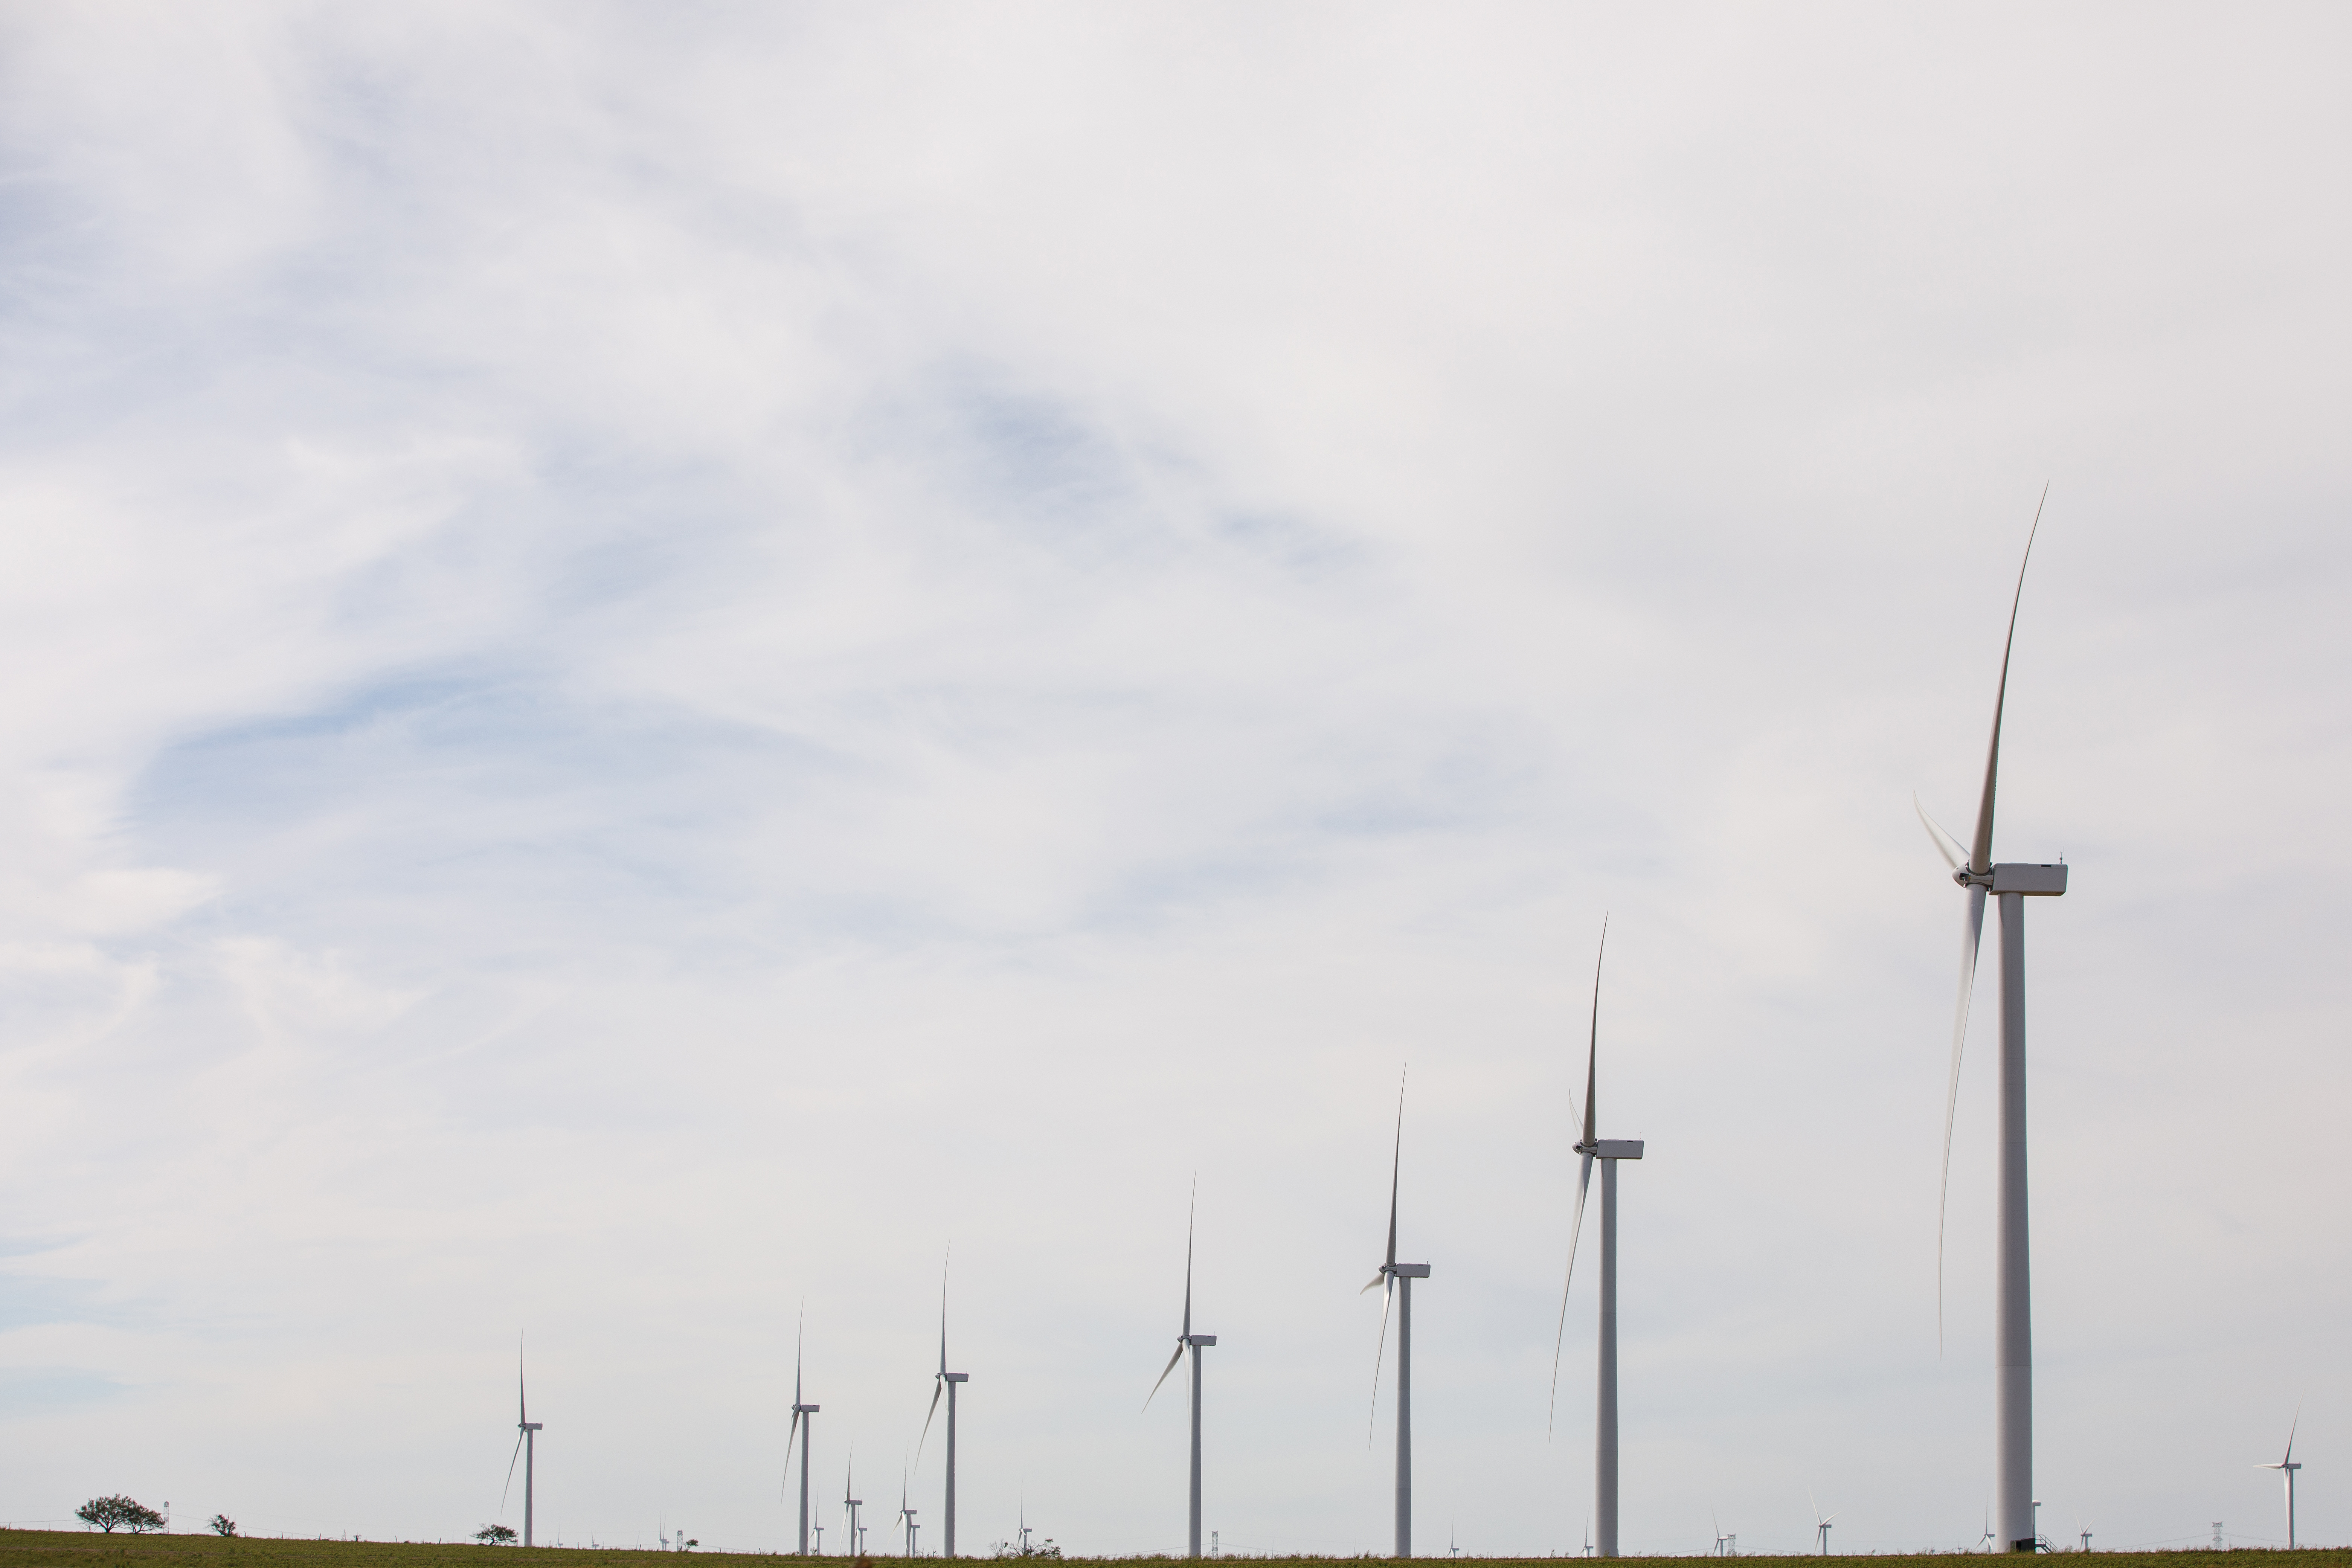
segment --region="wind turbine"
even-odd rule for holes
[[[1720,1557],[1733,1554],[1727,1548],[1736,1543],[1736,1535],[1727,1535],[1720,1531],[1719,1519],[1711,1511],[1711,1524],[1714,1531],[1714,1547],[1711,1554]]]
[[[862,1529],[859,1513],[863,1500],[852,1495],[854,1488],[854,1446],[845,1470],[844,1506],[847,1516],[848,1547],[850,1554],[856,1555],[862,1552]]]
[[[804,1310],[800,1329],[796,1329],[795,1388],[784,1468],[784,1486],[789,1487],[793,1442],[796,1437],[800,1441],[802,1462],[800,1491],[798,1536],[795,1555],[809,1555],[810,1520],[809,1515],[810,1451],[813,1441],[813,1417],[822,1407],[803,1401],[802,1374]],[[802,1432],[805,1421],[806,1435]]]
[[[1822,1516],[1818,1508],[1818,1503],[1815,1500],[1812,1504],[1816,1518],[1816,1528],[1820,1554],[1829,1555],[1829,1535],[1835,1515]]]
[[[519,1437],[515,1457],[510,1458],[509,1471],[506,1485],[509,1491],[516,1458],[523,1459],[526,1484],[523,1546],[533,1545],[535,1435],[545,1424],[529,1422],[527,1412],[527,1400],[522,1364],[521,1341],[519,1335]],[[502,1491],[501,1512],[506,1493]]]
[[[917,1463],[932,1418],[938,1408],[942,1389],[947,1396],[947,1411],[944,1515],[944,1555],[955,1557],[957,1428],[957,1386],[968,1381],[968,1373],[948,1371],[946,1351],[948,1265],[943,1261],[940,1364],[935,1379],[934,1395],[917,1449]]]
[[[902,1475],[902,1506],[898,1511],[902,1521],[902,1528],[905,1539],[908,1557],[911,1559],[919,1555],[917,1548],[917,1537],[916,1509],[908,1505],[905,1481]]]
[[[1430,1264],[1402,1264],[1397,1261],[1398,1202],[1405,1075],[1401,1071],[1399,1108],[1392,1163],[1391,1205],[1385,1261],[1360,1295],[1384,1285],[1381,1339],[1377,1342],[1372,1419],[1376,1421],[1380,1364],[1391,1301],[1396,1305],[1400,1337],[1398,1373],[1394,1546],[1395,1557],[1412,1557],[1411,1323],[1411,1280],[1431,1276]]]
[[[2009,1552],[2034,1552],[2038,1534],[2032,1509],[2032,1394],[2025,1057],[2024,897],[2063,895],[2068,869],[2062,864],[1996,863],[1992,859],[1995,795],[2006,682],[2025,572],[2041,512],[2038,503],[2012,600],[1980,802],[1972,840],[1965,848],[1914,803],[1957,883],[1968,890],[1956,1018],[1948,1076],[1938,1227],[1938,1326],[1942,1332],[1942,1258],[1954,1112],[1987,892],[2000,899],[2001,988],[1997,1266],[1996,1274],[1995,1502],[1999,1539]]]
[[[1979,1549],[1989,1548],[1991,1542],[1996,1539],[1990,1524],[1990,1512],[1989,1505],[1985,1516],[1985,1522],[1983,1533],[1978,1543]]]
[[[1597,1135],[1597,1022],[1601,959],[1605,957],[1606,917],[1597,954],[1581,1138],[1574,1147],[1581,1160],[1562,1302],[1556,1336],[1551,1405],[1556,1415],[1557,1382],[1568,1301],[1580,1224],[1595,1161],[1601,1164],[1601,1226],[1596,1430],[1596,1510],[1599,1524],[1599,1555],[1611,1558],[1619,1555],[1619,1479],[1617,1316],[1617,1163],[1643,1158],[1643,1140],[1600,1140]]]
[[[2286,1516],[2289,1535],[2289,1550],[2296,1547],[2294,1494],[2295,1474],[2303,1466],[2292,1459],[2292,1448],[2295,1431],[2299,1425],[2299,1408],[2298,1405],[2283,1460],[2274,1464],[2266,1464],[2257,1467],[2280,1471],[2284,1479]]]
[[[1192,1199],[1188,1205],[1187,1263],[1182,1325],[1175,1350],[1147,1397],[1145,1410],[1188,1349],[1192,1352],[1190,1486],[1188,1525],[1188,1556],[1196,1559],[1202,1557],[1202,1383],[1201,1350],[1217,1344],[1216,1335],[1196,1334],[1192,1330],[1192,1296],[1194,1220],[1197,1204],[1197,1175],[1193,1182]]]

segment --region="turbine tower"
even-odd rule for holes
[[[2299,1410],[2298,1406],[2282,1461],[2257,1467],[2279,1471],[2284,1476],[2287,1529],[2289,1532],[2288,1548],[2293,1551],[2296,1546],[2296,1532],[2294,1494],[2295,1474],[2303,1466],[2292,1459],[2292,1450],[2295,1431],[2299,1425]]]
[[[948,1412],[946,1439],[943,1555],[955,1557],[957,1489],[957,1386],[968,1381],[968,1373],[948,1371],[946,1347],[948,1266],[943,1261],[939,1369],[935,1378],[934,1396],[917,1450],[917,1462],[933,1415],[937,1412],[942,1390],[946,1394]]]
[[[799,1439],[802,1458],[798,1532],[795,1555],[809,1555],[810,1520],[809,1515],[810,1451],[813,1441],[814,1416],[822,1407],[803,1401],[802,1373],[802,1332],[796,1329],[795,1386],[784,1466],[784,1486],[789,1489],[793,1442]]]
[[[1597,1135],[1597,1022],[1601,960],[1605,957],[1606,917],[1596,963],[1581,1136],[1574,1150],[1581,1158],[1561,1308],[1556,1335],[1551,1405],[1556,1415],[1557,1381],[1568,1301],[1580,1226],[1595,1162],[1601,1165],[1601,1233],[1596,1401],[1595,1499],[1599,1556],[1619,1556],[1619,1476],[1617,1317],[1617,1165],[1620,1161],[1643,1159],[1644,1140],[1600,1140]]]
[[[2024,897],[2063,895],[2068,871],[2063,864],[1994,863],[1992,852],[1996,785],[2006,682],[2025,572],[2042,510],[2038,505],[2012,599],[1980,802],[1972,841],[1965,849],[1916,805],[1922,820],[1952,869],[1953,880],[1967,890],[1958,1004],[1948,1077],[1938,1225],[1938,1323],[1941,1341],[1943,1244],[1954,1111],[1987,893],[2000,900],[2001,984],[1996,1298],[1995,1479],[1994,1524],[2004,1551],[2034,1552],[2038,1535],[2032,1504],[2032,1396],[2025,1055]]]
[[[1385,1284],[1381,1336],[1377,1342],[1372,1419],[1376,1421],[1380,1364],[1391,1301],[1396,1307],[1400,1337],[1397,1407],[1394,1555],[1401,1558],[1412,1557],[1411,1321],[1411,1281],[1431,1276],[1430,1264],[1402,1264],[1397,1261],[1398,1205],[1402,1111],[1404,1101],[1404,1074],[1401,1072],[1400,1097],[1392,1164],[1391,1202],[1385,1261],[1360,1295]]]
[[[845,1470],[844,1504],[846,1516],[848,1548],[849,1554],[855,1556],[862,1553],[862,1529],[859,1513],[863,1500],[854,1497],[854,1446]]]
[[[543,1423],[529,1422],[522,1363],[521,1342],[519,1336],[519,1436],[516,1452],[510,1459],[507,1488],[509,1491],[516,1458],[522,1459],[526,1484],[524,1525],[522,1544],[527,1547],[533,1544],[535,1447],[535,1433],[543,1428]],[[505,1495],[502,1491],[501,1512]]]
[[[1192,1297],[1194,1220],[1197,1204],[1197,1180],[1195,1176],[1192,1202],[1188,1205],[1187,1262],[1182,1324],[1176,1348],[1147,1398],[1145,1410],[1189,1348],[1192,1354],[1190,1480],[1188,1521],[1188,1557],[1197,1559],[1202,1556],[1202,1384],[1201,1350],[1217,1344],[1217,1336],[1193,1333],[1192,1326]]]

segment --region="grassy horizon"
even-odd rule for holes
[[[110,1568],[117,1563],[149,1568],[491,1568],[482,1559],[499,1552],[523,1553],[521,1548],[460,1542],[389,1542],[292,1537],[221,1537],[206,1532],[105,1533],[94,1531],[0,1528],[0,1568]],[[2252,1552],[2284,1557],[2286,1549],[2242,1548],[2219,1552],[2209,1546],[2160,1551],[2097,1552],[2104,1565],[2188,1568],[2198,1559],[2221,1560]],[[678,1553],[637,1548],[535,1547],[529,1549],[532,1561],[583,1556],[606,1568],[615,1560],[673,1560]],[[1372,1554],[1292,1554],[1266,1556],[1235,1552],[1221,1555],[1265,1564],[1391,1562]],[[2352,1547],[2298,1548],[2291,1555],[2299,1568],[2352,1568]],[[725,1555],[742,1564],[786,1566],[803,1561],[786,1553],[703,1551],[698,1555]],[[1183,1562],[1162,1552],[1060,1560],[1070,1563],[1132,1563]],[[1480,1556],[1462,1559],[1494,1564],[1560,1563],[1573,1557]],[[1687,1563],[1705,1553],[1618,1558],[1625,1564]],[[867,1560],[877,1568],[894,1565],[914,1568],[919,1560],[874,1553]],[[1742,1553],[1748,1557],[1792,1562],[1816,1553]],[[1969,1555],[1975,1553],[1881,1553],[1876,1558]],[[1417,1561],[1448,1562],[1443,1556]]]

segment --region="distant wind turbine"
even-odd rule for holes
[[[1812,1504],[1816,1518],[1816,1527],[1820,1555],[1829,1555],[1829,1535],[1835,1515],[1822,1516],[1818,1508],[1818,1503],[1815,1500]]]
[[[533,1544],[535,1445],[535,1435],[545,1424],[529,1422],[527,1411],[527,1394],[523,1376],[521,1340],[519,1335],[519,1437],[515,1457],[510,1458],[509,1471],[506,1485],[509,1491],[517,1457],[522,1459],[526,1484],[523,1544],[527,1547]],[[501,1513],[505,1505],[506,1493],[502,1491]]]
[[[902,1475],[902,1504],[899,1513],[908,1559],[918,1557],[916,1516],[919,1511],[908,1503],[905,1480]]]
[[[854,1556],[862,1552],[862,1530],[859,1512],[863,1500],[854,1496],[854,1445],[845,1469],[844,1504],[847,1521],[848,1552]]]
[[[794,1402],[792,1406],[793,1416],[784,1462],[784,1486],[789,1489],[793,1444],[796,1437],[800,1442],[802,1462],[799,1503],[799,1522],[795,1555],[808,1556],[811,1524],[809,1514],[810,1450],[813,1444],[813,1416],[822,1408],[817,1405],[804,1402],[803,1395],[803,1352],[804,1321],[803,1308],[801,1327],[796,1329]]]
[[[1431,1265],[1399,1263],[1397,1258],[1402,1132],[1405,1077],[1401,1070],[1399,1107],[1392,1162],[1391,1203],[1385,1261],[1360,1295],[1385,1285],[1381,1336],[1376,1347],[1373,1417],[1376,1421],[1380,1364],[1391,1301],[1397,1309],[1400,1342],[1398,1375],[1394,1542],[1394,1556],[1412,1557],[1411,1310],[1411,1280],[1430,1277]]]
[[[1619,1447],[1617,1327],[1617,1165],[1620,1161],[1643,1159],[1643,1140],[1600,1140],[1597,1135],[1597,1016],[1607,924],[1605,916],[1596,963],[1581,1137],[1573,1147],[1581,1159],[1560,1312],[1557,1327],[1551,1405],[1556,1415],[1557,1384],[1566,1313],[1581,1219],[1596,1160],[1601,1166],[1601,1227],[1596,1406],[1595,1508],[1599,1523],[1599,1556],[1619,1556]]]
[[[1188,1350],[1192,1352],[1191,1453],[1188,1521],[1188,1557],[1196,1559],[1202,1557],[1202,1383],[1201,1350],[1217,1344],[1217,1336],[1192,1332],[1192,1308],[1194,1221],[1197,1204],[1197,1179],[1195,1175],[1192,1201],[1188,1205],[1187,1261],[1182,1324],[1175,1350],[1147,1397],[1145,1410]]]
[[[2299,1405],[2291,1424],[2290,1434],[2282,1461],[2257,1467],[2279,1471],[2284,1477],[2287,1528],[2289,1534],[2288,1547],[2291,1551],[2296,1547],[2296,1530],[2294,1496],[2295,1476],[2303,1465],[2292,1460],[2292,1451],[2295,1432],[2299,1426]]]
[[[917,1464],[931,1421],[939,1407],[941,1392],[945,1393],[947,1404],[943,1552],[949,1559],[956,1556],[957,1479],[957,1394],[959,1385],[968,1381],[968,1373],[947,1370],[947,1263],[943,1261],[939,1368],[935,1376],[934,1394],[917,1450]]]
[[[1938,1226],[1938,1325],[1941,1338],[1942,1258],[1952,1134],[1960,1068],[1988,891],[2000,900],[2001,995],[1999,1130],[1998,1235],[1996,1258],[1995,1514],[1999,1539],[2008,1552],[2034,1552],[2039,1535],[2032,1510],[2032,1388],[2026,1103],[2023,897],[2063,895],[2067,886],[2066,866],[1992,861],[1994,807],[2006,682],[2025,572],[2042,510],[2038,503],[2012,600],[1981,796],[1972,840],[1965,848],[1936,823],[1915,799],[1915,807],[1952,871],[1953,880],[1967,890],[1959,987],[1948,1076]]]
[[[1736,1535],[1727,1535],[1720,1531],[1719,1520],[1711,1511],[1711,1524],[1714,1531],[1714,1547],[1712,1554],[1717,1556],[1726,1556],[1733,1554],[1727,1548],[1736,1542]]]

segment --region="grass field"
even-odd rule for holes
[[[496,1557],[521,1554],[520,1549],[474,1545],[268,1538],[220,1538],[209,1534],[169,1533],[137,1536],[92,1532],[0,1530],[0,1568],[498,1568]],[[622,1558],[648,1568],[677,1568],[674,1553],[615,1549],[533,1548],[528,1556],[540,1568],[614,1568]],[[2200,1563],[2221,1564],[2233,1556],[2242,1564],[2249,1552],[2216,1552],[2209,1549],[2159,1552],[2099,1552],[2100,1568],[2194,1568]],[[2295,1568],[2352,1568],[2352,1548],[2252,1552],[2266,1563],[2290,1558]],[[784,1568],[799,1560],[779,1554],[725,1554],[734,1558],[736,1568]],[[1253,1563],[1305,1565],[1374,1560],[1360,1558],[1247,1558]],[[1555,1563],[1564,1560],[1480,1558],[1479,1563]],[[1689,1563],[1685,1558],[1618,1559],[1624,1564]],[[1170,1562],[1167,1558],[1133,1557],[1070,1562]],[[876,1568],[908,1563],[909,1560],[876,1556]]]

